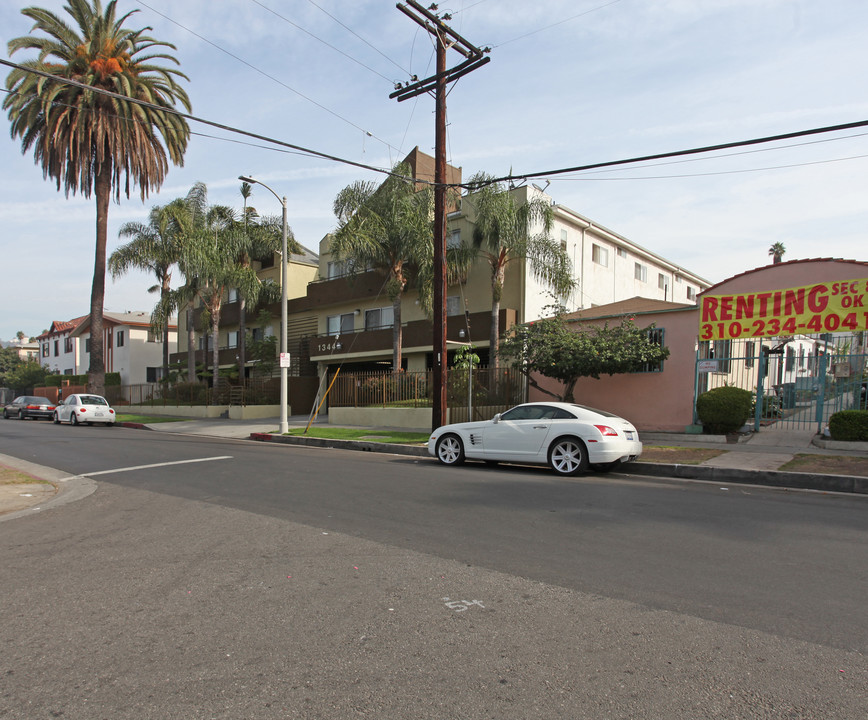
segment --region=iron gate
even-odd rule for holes
[[[831,415],[840,410],[859,408],[866,409],[866,355],[866,333],[846,333],[775,338],[724,340],[700,342],[697,349],[694,406],[696,398],[705,391],[725,385],[741,387],[754,393],[755,401],[754,414],[750,423],[755,431],[765,427],[822,431]]]

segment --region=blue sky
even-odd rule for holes
[[[454,83],[447,100],[449,161],[469,176],[478,171],[528,173],[747,139],[868,119],[864,90],[868,71],[868,2],[857,0],[453,0],[439,5],[454,16],[449,24],[473,44],[492,47],[490,63]],[[432,155],[434,140],[433,99],[427,95],[401,103],[387,98],[395,82],[432,74],[434,50],[428,35],[387,0],[119,0],[120,10],[138,10],[128,25],[153,27],[152,36],[175,43],[196,116],[373,166],[390,167],[416,146]],[[771,243],[784,242],[787,260],[822,256],[867,260],[868,130],[839,133],[677,162],[630,166],[611,171],[550,177],[549,193],[554,199],[713,282],[768,263]],[[10,136],[6,114],[0,118],[0,234],[3,268],[0,338],[8,341],[19,329],[30,335],[88,311],[93,262],[95,215],[93,199],[63,196]],[[110,207],[109,252],[120,244],[116,232],[123,221],[144,220],[150,207],[183,195],[196,180],[207,183],[210,201],[241,206],[238,174],[254,175],[288,197],[289,221],[298,240],[313,250],[335,224],[331,208],[336,193],[351,182],[380,176],[358,168],[285,152],[195,123],[183,169],[172,167],[160,191],[142,203],[137,193]],[[107,283],[106,311],[151,310],[156,298],[146,292],[154,280],[138,273]],[[18,0],[1,0],[2,42],[31,31]],[[280,204],[265,190],[254,188],[253,205],[263,214],[279,214]],[[62,13],[61,0],[33,2]],[[452,51],[449,65],[461,59]]]

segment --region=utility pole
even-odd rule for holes
[[[443,22],[452,18],[445,14],[442,19],[436,15],[437,5],[433,3],[427,10],[415,0],[407,0],[407,6],[399,2],[396,7],[430,33],[436,39],[436,74],[427,78],[404,84],[399,83],[389,97],[402,101],[434,90],[435,98],[435,207],[434,230],[434,274],[433,391],[432,431],[446,423],[446,371],[447,363],[446,340],[446,107],[446,85],[490,61],[486,54],[490,49],[481,50],[468,42]],[[466,59],[452,69],[446,70],[446,51],[450,48],[458,52]]]

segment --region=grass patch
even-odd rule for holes
[[[17,484],[32,484],[51,485],[51,483],[5,466],[0,465],[0,485]]]
[[[312,426],[305,434],[304,428],[296,428],[290,429],[287,435],[296,436],[302,436],[325,439],[350,440],[362,440],[368,442],[374,442],[400,444],[423,444],[427,442],[430,433],[406,432],[364,428],[360,429],[342,428],[329,428]]]
[[[154,416],[130,414],[124,414],[116,412],[117,422],[132,422],[146,424],[151,424],[169,422],[180,422],[191,418],[183,418],[160,416]]]
[[[696,465],[725,453],[727,450],[706,448],[693,448],[673,446],[651,446],[645,445],[638,461],[643,462],[673,464]]]
[[[868,458],[852,456],[835,456],[804,453],[799,453],[791,460],[778,469],[785,471],[808,473],[842,475],[868,477]]]

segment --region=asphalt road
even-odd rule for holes
[[[868,718],[868,617],[864,611],[868,586],[868,506],[865,498],[610,476],[563,480],[540,468],[439,467],[433,460],[176,436],[122,429],[57,427],[47,423],[0,422],[0,453],[97,480],[97,491],[80,501],[0,524],[2,620],[0,624],[0,718],[80,717],[85,718],[293,717],[842,718]]]

